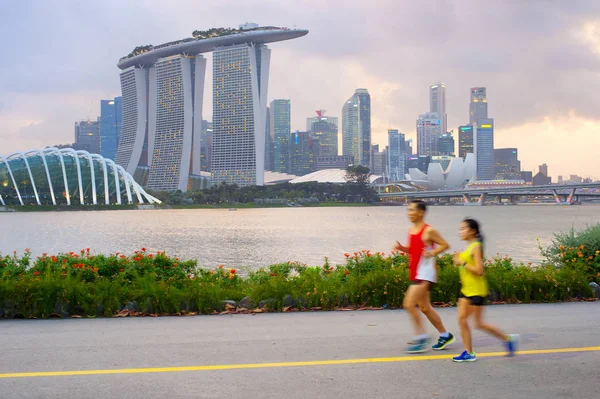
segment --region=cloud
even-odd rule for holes
[[[387,126],[397,128],[414,138],[416,117],[429,109],[428,86],[442,80],[447,86],[447,108],[449,129],[468,121],[469,87],[487,86],[490,116],[496,119],[497,142],[521,147],[520,156],[534,164],[545,162],[564,165],[577,173],[594,173],[595,169],[573,161],[585,157],[591,159],[595,156],[590,145],[579,146],[581,153],[553,159],[540,159],[554,153],[553,141],[565,139],[567,120],[589,126],[598,122],[600,81],[597,74],[600,51],[600,3],[581,0],[510,0],[499,2],[484,2],[476,0],[428,0],[416,2],[389,0],[358,1],[314,0],[287,2],[278,0],[218,1],[179,0],[175,6],[160,0],[81,2],[70,0],[47,0],[43,5],[26,2],[13,2],[4,7],[0,22],[0,35],[11,38],[0,43],[0,52],[12,55],[0,64],[0,136],[10,135],[15,146],[25,146],[31,140],[48,140],[50,144],[70,139],[74,120],[99,114],[99,99],[112,97],[120,93],[117,60],[139,44],[157,44],[190,36],[192,30],[220,26],[233,26],[250,20],[267,25],[307,27],[311,32],[303,38],[273,44],[269,98],[290,98],[292,102],[292,128],[305,129],[305,117],[313,115],[315,109],[325,108],[331,116],[340,116],[343,103],[359,86],[368,88],[372,97],[373,138],[384,145]],[[534,150],[525,138],[541,134],[540,129],[549,129],[547,139]],[[211,89],[209,68],[205,94],[207,119],[211,119]],[[594,133],[587,127],[576,140],[595,140]],[[580,125],[571,125],[571,131],[582,129]],[[31,127],[31,121],[43,121]]]

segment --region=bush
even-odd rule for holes
[[[548,247],[542,250],[542,254],[549,260],[551,264],[557,267],[569,266],[570,267],[574,266],[584,270],[589,281],[593,281],[600,282],[600,223],[581,230],[576,230],[572,228],[569,232],[556,234],[552,244]]]
[[[126,308],[140,314],[169,314],[192,312],[207,314],[223,311],[225,299],[238,301],[247,296],[257,303],[264,300],[269,310],[281,310],[288,306],[303,309],[319,308],[327,310],[343,307],[401,307],[405,292],[409,284],[406,256],[395,253],[388,255],[363,251],[345,255],[346,263],[332,266],[326,258],[322,266],[311,267],[295,262],[277,264],[251,272],[242,278],[235,269],[228,269],[221,266],[211,270],[198,267],[197,263],[167,256],[164,252],[154,254],[142,249],[129,256],[122,254],[94,255],[87,249],[79,252],[32,258],[28,250],[21,256],[0,256],[0,305],[7,317],[46,317],[57,315],[111,316]],[[497,257],[486,261],[486,270],[493,301],[514,302],[552,302],[592,296],[588,285],[589,265],[578,256],[571,261],[571,252],[563,251],[558,254],[562,267],[558,268],[550,264],[539,266],[516,264],[508,257]],[[433,286],[431,294],[433,302],[455,304],[460,290],[460,284],[457,270],[452,263],[452,255],[444,255],[438,261],[439,283]]]

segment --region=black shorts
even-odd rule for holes
[[[469,300],[470,300],[471,305],[476,306],[484,306],[486,303],[486,297],[480,296],[471,296],[469,297],[465,296],[462,292],[459,294],[459,298],[465,298]]]
[[[419,285],[424,282],[429,283],[428,286],[428,290],[431,291],[431,289],[436,283],[426,280],[411,280],[410,284],[413,285]]]

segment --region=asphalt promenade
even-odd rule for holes
[[[521,334],[520,354],[514,358],[504,358],[502,345],[493,338],[478,332],[474,333],[474,346],[479,358],[476,363],[454,364],[449,359],[462,351],[454,308],[439,309],[442,319],[458,339],[447,351],[406,356],[401,350],[412,334],[407,314],[399,310],[147,318],[43,320],[0,320],[0,398],[77,398],[148,398],[291,398],[600,398],[600,302],[490,306],[486,308],[488,320],[509,332]]]

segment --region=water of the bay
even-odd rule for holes
[[[255,268],[275,263],[295,260],[312,265],[321,265],[325,256],[335,263],[342,263],[346,252],[365,250],[389,252],[396,239],[405,242],[409,225],[405,207],[339,207],[335,208],[295,208],[241,209],[234,211],[218,209],[108,211],[72,212],[0,213],[0,252],[5,254],[30,248],[34,254],[77,251],[90,247],[94,253],[130,253],[143,247],[151,251],[165,250],[168,254],[186,259],[197,259],[202,266],[211,267],[222,264],[228,267]],[[523,262],[537,262],[542,259],[536,238],[544,245],[550,244],[554,233],[600,222],[600,206],[519,205],[513,206],[464,207],[456,206],[429,207],[427,221],[439,230],[456,251],[462,248],[458,235],[458,226],[461,219],[468,215],[481,220],[486,238],[486,252],[490,255],[501,253]]]

